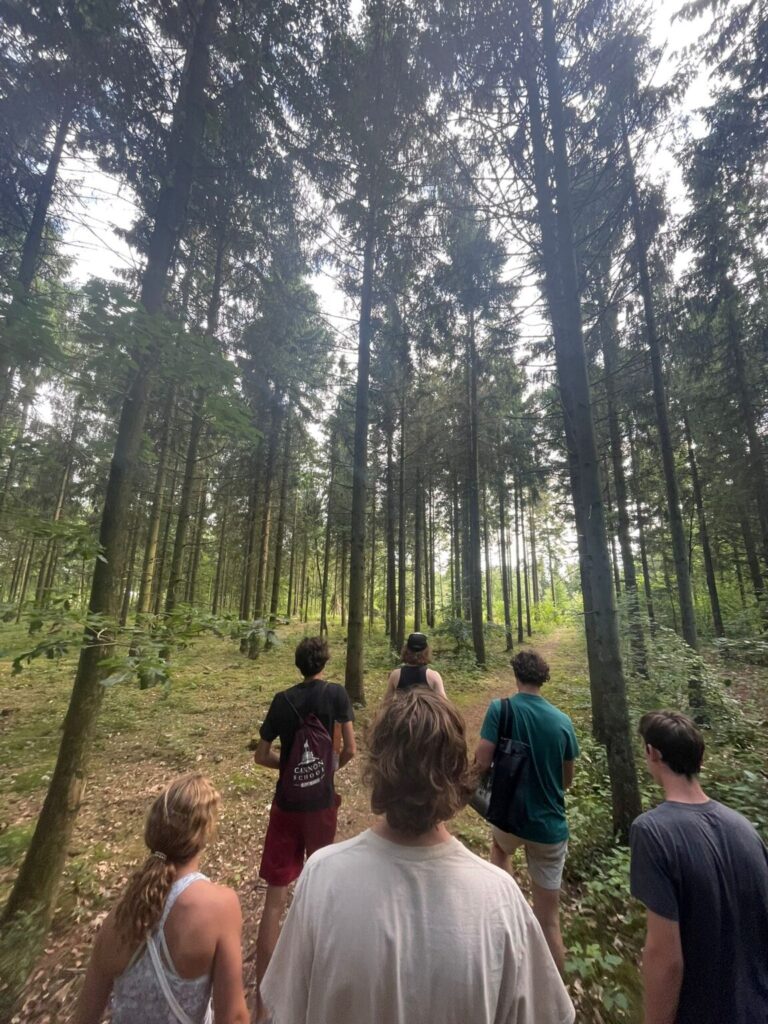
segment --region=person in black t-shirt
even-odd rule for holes
[[[304,638],[296,648],[295,663],[303,677],[302,682],[276,694],[260,729],[260,740],[254,755],[256,764],[283,772],[290,754],[295,734],[307,716],[313,713],[333,739],[340,724],[341,747],[338,753],[338,768],[343,767],[355,755],[354,713],[346,690],[342,686],[322,679],[323,673],[330,656],[327,642],[321,638]],[[331,788],[321,806],[299,811],[280,805],[279,788],[272,803],[259,874],[267,883],[265,903],[257,938],[257,980],[260,985],[279,936],[281,918],[287,898],[288,887],[301,873],[305,857],[334,841],[340,797]],[[279,754],[271,748],[277,737],[280,741]],[[262,1015],[259,1003],[257,1019]]]
[[[665,801],[637,818],[631,827],[631,891],[647,908],[647,933],[642,966],[645,1001],[644,1024],[766,1024],[768,1020],[768,849],[751,823],[739,813],[707,797],[697,779],[704,753],[704,739],[690,718],[672,711],[651,711],[640,722],[648,771],[664,791]]]
[[[415,686],[427,686],[442,697],[446,697],[443,681],[439,673],[427,667],[432,657],[426,633],[414,632],[409,635],[401,653],[401,666],[390,673],[384,700],[393,698],[396,692],[409,690]]]

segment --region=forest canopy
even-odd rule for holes
[[[80,804],[101,706],[111,686],[169,687],[180,652],[201,636],[230,637],[255,661],[288,621],[326,635],[335,623],[344,629],[344,683],[354,703],[366,704],[366,653],[379,635],[396,656],[411,628],[441,634],[481,673],[495,645],[508,652],[569,612],[585,633],[593,734],[606,756],[613,831],[621,841],[641,808],[627,686],[649,680],[649,649],[676,634],[686,652],[687,707],[704,723],[710,711],[704,654],[718,651],[758,660],[768,652],[768,419],[765,160],[768,135],[765,10],[750,0],[694,0],[675,14],[668,43],[659,43],[661,15],[638,0],[366,0],[361,1],[0,0],[0,607],[13,673],[70,655],[78,662],[57,760],[33,837],[4,911],[4,927],[29,919],[47,929]],[[100,188],[122,197],[121,228],[90,221]]]

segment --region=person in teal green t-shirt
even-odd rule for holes
[[[570,718],[541,696],[541,687],[549,678],[549,668],[545,660],[533,650],[519,651],[511,662],[517,683],[517,692],[509,701],[510,738],[529,746],[529,768],[524,821],[515,835],[492,826],[491,863],[510,872],[510,857],[520,846],[524,847],[533,892],[533,908],[558,968],[563,971],[565,954],[559,922],[559,900],[569,832],[565,812],[564,792],[571,784],[579,746]],[[502,720],[503,700],[495,699],[488,707],[474,759],[482,770],[489,770],[493,762]]]

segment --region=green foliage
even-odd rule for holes
[[[768,637],[764,636],[746,637],[733,640],[724,637],[716,638],[713,642],[715,648],[719,654],[752,664],[768,666]]]

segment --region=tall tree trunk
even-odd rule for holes
[[[609,434],[612,466],[617,508],[617,524],[625,590],[627,595],[632,663],[635,673],[647,678],[647,655],[640,613],[634,557],[631,541],[627,486],[624,468],[624,456],[616,390],[616,378],[619,371],[618,344],[618,311],[615,302],[610,302],[603,286],[598,298],[605,311],[600,327],[601,348],[603,353]]]
[[[231,497],[231,486],[230,482],[225,482],[222,487],[223,493],[223,508],[220,521],[219,532],[219,540],[211,608],[211,615],[216,616],[222,606],[225,589],[227,554],[228,527]]]
[[[370,555],[368,593],[368,630],[370,635],[374,624],[375,608],[375,583],[376,561],[376,547],[377,543],[376,526],[377,487],[378,467],[378,458],[374,470],[373,485],[371,489],[370,532]]]
[[[123,594],[119,617],[119,626],[125,627],[130,609],[130,601],[132,596],[136,559],[140,529],[140,515],[141,501],[137,500],[130,530],[130,540],[129,547],[130,553],[128,557],[126,575],[123,590]]]
[[[621,579],[620,575],[618,555],[616,547],[616,536],[614,528],[614,515],[613,511],[610,487],[610,479],[605,462],[603,462],[603,475],[605,487],[605,502],[607,517],[608,534],[610,543],[611,561],[613,569],[614,582],[614,586],[617,598],[621,596]]]
[[[18,599],[18,607],[15,621],[17,625],[19,624],[25,603],[34,555],[37,540],[33,537],[21,575],[21,580]]]
[[[420,472],[417,476],[415,492],[414,519],[414,631],[420,632],[422,628],[422,553],[423,531],[423,499]]]
[[[328,588],[332,529],[335,474],[337,465],[336,449],[337,443],[336,431],[332,430],[329,441],[329,454],[330,470],[327,500],[323,561],[321,580],[320,607],[320,622],[319,631],[321,636],[327,636],[328,632],[327,610],[328,598]]]
[[[683,418],[688,455],[695,502],[699,524],[699,535],[705,567],[705,571],[715,635],[720,637],[725,635],[710,544],[703,499],[703,494],[696,460],[692,435],[688,415],[684,414]]]
[[[265,593],[269,551],[272,505],[272,496],[279,439],[283,416],[283,410],[277,398],[273,407],[269,442],[266,454],[262,488],[263,496],[260,541],[253,614],[255,619],[261,619],[265,613]]]
[[[745,547],[745,552],[751,580],[758,608],[764,617],[768,611],[768,603],[765,592],[765,583],[754,537],[749,519],[743,512],[739,517],[739,523]]]
[[[487,500],[487,491],[484,485],[483,490],[483,514],[482,521],[484,556],[485,579],[486,613],[487,621],[493,624],[493,582],[492,567],[490,557],[490,548],[488,515]]]
[[[83,797],[88,760],[104,690],[101,684],[101,662],[105,655],[113,651],[110,630],[87,629],[62,735],[57,761],[36,828],[2,918],[4,942],[18,942],[18,923],[22,921],[29,966],[50,921],[75,820]],[[183,227],[192,179],[205,122],[205,89],[208,77],[210,45],[215,31],[219,0],[204,0],[194,31],[186,75],[179,93],[170,133],[168,175],[159,197],[141,287],[141,303],[150,317],[161,313],[168,285],[172,252]],[[122,407],[104,502],[99,538],[104,558],[96,559],[89,605],[91,615],[114,619],[118,611],[118,592],[134,469],[139,453],[157,353],[149,350],[140,359]],[[10,992],[4,999],[10,1005],[16,993]]]
[[[246,522],[245,552],[240,607],[240,618],[244,620],[252,618],[253,602],[258,566],[259,513],[263,457],[263,445],[251,459],[252,480],[249,495],[248,510]]]
[[[628,434],[631,464],[633,489],[635,498],[635,510],[642,569],[647,612],[652,631],[655,623],[655,613],[652,592],[652,588],[645,532],[645,518],[642,511],[639,466],[633,429],[630,422]]]
[[[202,390],[196,397],[192,412],[190,432],[187,448],[172,556],[165,605],[165,613],[169,615],[183,598],[184,575],[183,570],[190,520],[193,513],[192,502],[193,493],[198,471],[198,455],[204,420],[203,415],[205,398]]]
[[[622,138],[623,156],[629,180],[630,198],[640,289],[643,303],[647,344],[650,352],[655,410],[664,475],[675,572],[681,616],[683,639],[694,649],[698,649],[698,640],[678,482],[669,419],[668,406],[662,361],[661,348],[647,257],[648,246],[646,240],[635,174],[635,168],[626,127],[622,120]],[[703,701],[700,681],[693,677],[690,682],[691,700],[695,706]]]
[[[341,554],[339,570],[340,576],[340,623],[343,628],[346,624],[346,582],[347,560],[347,539],[346,534],[342,533],[340,540]]]
[[[386,623],[391,646],[397,650],[397,599],[395,525],[395,503],[393,437],[391,429],[387,434],[387,455],[385,504],[386,554],[387,561],[386,584],[387,589],[386,600]]]
[[[194,537],[191,547],[191,555],[189,565],[187,588],[185,598],[187,603],[193,606],[197,604],[197,582],[202,553],[203,540],[205,529],[205,521],[207,510],[207,494],[208,478],[207,473],[201,472],[199,478],[199,490],[197,498]]]
[[[397,612],[396,651],[401,651],[405,641],[406,606],[407,602],[406,579],[407,566],[406,547],[406,520],[405,469],[406,423],[405,414],[406,410],[405,395],[403,390],[401,405],[400,443],[398,481],[398,597]]]
[[[291,464],[292,418],[289,412],[286,420],[283,459],[283,469],[279,499],[274,568],[270,608],[270,617],[273,619],[277,617],[281,579],[282,561],[282,554],[284,538],[288,485],[290,477]]]
[[[152,585],[155,574],[161,523],[170,449],[170,440],[172,436],[175,413],[175,389],[171,387],[164,403],[162,412],[163,428],[159,448],[152,504],[148,524],[136,612],[140,615],[147,614],[151,607]]]
[[[515,539],[516,583],[517,642],[524,643],[523,620],[523,601],[520,548],[520,494],[519,479],[515,477],[514,491],[515,495],[514,523]]]
[[[348,639],[345,672],[345,685],[351,700],[365,704],[363,669],[366,512],[367,502],[367,459],[369,412],[370,345],[372,332],[371,317],[375,256],[376,216],[372,193],[369,188],[369,201],[363,257],[358,342],[358,366],[356,391],[350,550],[349,603],[350,612],[347,633]]]
[[[478,378],[474,311],[470,310],[468,318],[467,349],[468,432],[468,543],[467,552],[470,612],[475,659],[479,665],[484,665],[486,660],[485,643],[483,624],[483,605],[481,563],[481,537],[479,495],[479,464],[477,376]]]
[[[506,644],[506,651],[513,651],[513,640],[510,604],[510,586],[507,547],[506,502],[505,484],[503,478],[499,482],[498,494],[499,498],[500,540],[502,583],[502,596],[503,600]]]
[[[530,557],[533,601],[535,607],[537,607],[540,600],[537,557],[535,516],[533,496],[531,495],[528,506],[529,512],[528,520],[529,520]]]
[[[527,549],[525,528],[526,518],[525,492],[521,485],[520,494],[520,523],[522,539],[523,572],[524,584],[525,611],[526,625],[526,635],[530,638],[532,635],[529,584],[529,575]]]
[[[586,555],[585,615],[594,620],[586,632],[591,676],[601,706],[599,712],[605,728],[608,767],[611,783],[613,823],[616,832],[626,839],[631,823],[641,810],[635,767],[614,593],[612,585],[586,359],[582,330],[580,300],[576,267],[565,122],[552,0],[542,0],[543,48],[549,109],[551,121],[556,205],[554,211],[549,193],[547,145],[540,127],[531,122],[537,198],[542,236],[547,236],[545,262],[550,280],[548,291],[554,331],[556,357],[578,530],[583,532],[583,549]]]
[[[294,599],[295,590],[294,586],[295,578],[297,534],[298,510],[298,503],[299,493],[297,487],[295,491],[291,530],[291,545],[289,562],[288,581],[288,587],[286,605],[286,618],[290,619],[293,615],[292,606]]]

